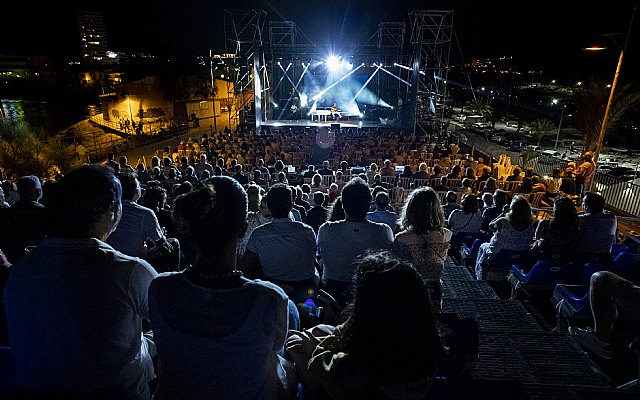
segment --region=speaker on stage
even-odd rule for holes
[[[340,123],[332,123],[331,126],[331,130],[335,131],[339,131],[340,129]]]

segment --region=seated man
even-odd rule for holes
[[[594,321],[593,328],[589,327],[585,329],[570,326],[568,329],[570,334],[582,345],[604,359],[613,359],[613,349],[611,343],[612,326],[621,310],[628,314],[633,319],[640,320],[640,287],[625,279],[608,271],[600,271],[593,274],[590,280],[590,289],[589,298]]]
[[[30,175],[21,177],[16,183],[19,199],[10,207],[0,209],[0,247],[5,254],[10,263],[14,263],[24,256],[26,246],[37,246],[44,237],[44,217],[45,209],[44,205],[39,202],[42,197],[42,186],[40,180],[36,176]]]
[[[326,198],[324,193],[320,191],[316,191],[313,195],[314,206],[310,209],[306,215],[306,223],[311,226],[316,234],[320,226],[327,220],[328,210],[324,205]]]
[[[303,303],[318,288],[319,274],[316,269],[315,259],[316,247],[314,230],[311,226],[291,219],[290,215],[293,199],[290,187],[286,184],[276,183],[270,188],[266,195],[267,207],[272,216],[272,220],[254,229],[248,240],[245,253],[240,263],[241,269],[248,276],[252,278],[263,278],[282,287],[296,304]],[[311,294],[307,291],[312,288]]]
[[[390,227],[385,224],[368,221],[366,217],[372,200],[370,190],[366,182],[361,178],[353,178],[343,189],[341,197],[346,219],[333,222],[327,222],[320,226],[317,237],[318,253],[323,265],[322,274],[322,282],[324,289],[334,297],[342,307],[348,303],[350,296],[350,288],[355,270],[354,261],[357,256],[368,250],[375,250],[392,249],[394,236]]]
[[[158,275],[147,261],[120,253],[104,242],[118,224],[121,216],[121,184],[109,168],[91,163],[71,171],[55,183],[46,207],[46,236],[37,248],[14,265],[4,291],[9,339],[16,364],[15,390],[16,398],[51,399],[71,398],[140,400],[152,397],[147,383],[155,377],[147,340],[143,338],[143,322],[149,319],[147,293],[150,282]]]
[[[388,193],[385,191],[379,191],[376,195],[374,201],[375,206],[375,210],[368,212],[366,219],[373,222],[385,223],[391,228],[394,233],[398,231],[397,219],[398,221],[398,216],[395,212],[388,209],[390,200]]]
[[[616,242],[617,224],[617,219],[614,213],[604,209],[605,204],[605,200],[603,196],[594,192],[588,192],[584,195],[582,205],[583,211],[578,213],[579,224],[578,243],[578,253],[583,261],[592,259],[605,262],[610,260],[612,244]]]
[[[111,233],[107,239],[107,243],[119,251],[130,256],[137,257],[148,260],[158,271],[177,270],[179,266],[179,241],[174,238],[167,238],[164,230],[160,225],[154,211],[137,203],[141,196],[141,188],[136,176],[131,174],[118,174],[117,177],[121,183],[122,189],[122,218],[115,231]]]

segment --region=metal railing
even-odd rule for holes
[[[590,190],[600,193],[605,199],[608,206],[628,215],[636,217],[640,217],[640,185],[606,174],[600,172],[596,172],[590,188]],[[539,176],[551,176],[554,168],[559,168],[563,172],[570,160],[558,159],[545,154],[540,155],[528,161],[523,167],[531,167]]]

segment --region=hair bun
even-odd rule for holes
[[[176,227],[180,232],[189,233],[191,224],[206,218],[209,213],[216,208],[217,198],[215,189],[212,186],[208,185],[196,190],[185,194],[178,197],[175,205],[174,216]]]

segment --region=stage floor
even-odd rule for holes
[[[275,128],[282,127],[306,127],[313,128],[324,127],[331,128],[331,124],[339,124],[341,128],[393,128],[393,125],[386,125],[378,121],[379,122],[364,120],[358,120],[354,119],[346,120],[344,119],[336,121],[329,120],[327,121],[319,121],[307,119],[296,119],[294,120],[267,120],[263,121],[262,126],[265,127]]]

